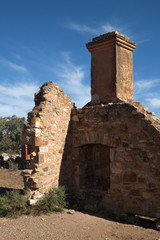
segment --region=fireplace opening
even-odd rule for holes
[[[102,144],[88,144],[80,147],[79,154],[79,179],[80,189],[87,189],[108,190],[110,185],[110,147],[107,146]]]

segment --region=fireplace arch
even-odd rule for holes
[[[87,144],[79,147],[79,188],[82,190],[103,190],[107,191],[109,189],[110,185],[110,147],[107,146],[102,144]]]

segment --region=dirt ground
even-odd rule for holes
[[[147,220],[142,221],[137,224],[133,224],[126,222],[122,222],[118,219],[112,219],[105,216],[88,213],[84,213],[76,211],[71,214],[67,209],[62,213],[57,213],[49,215],[44,215],[36,217],[30,216],[22,216],[17,219],[12,219],[0,218],[0,240],[22,240],[26,239],[33,240],[160,240],[160,232],[156,230],[154,222]],[[0,169],[0,191],[3,191],[7,188],[23,188],[23,183],[22,178],[19,171],[15,172],[4,169]]]

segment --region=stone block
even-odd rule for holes
[[[53,171],[52,170],[47,174],[49,175],[53,175]]]
[[[40,146],[39,148],[39,152],[43,152],[41,153],[45,152],[44,153],[48,152],[48,146]]]
[[[129,195],[136,196],[140,196],[140,191],[136,189],[132,189],[129,193]]]
[[[40,128],[35,128],[35,136],[38,137],[41,135],[42,131]]]
[[[63,149],[62,148],[60,149],[59,150],[60,155],[62,152],[63,154]]]
[[[35,137],[35,145],[36,147],[40,146],[44,146],[48,144],[48,141],[45,140],[41,137]]]
[[[31,124],[33,127],[43,129],[44,127],[43,123],[40,118],[34,117],[36,118],[32,118],[31,123]]]
[[[37,204],[38,199],[29,199],[28,202],[30,206],[33,206]]]
[[[72,121],[77,122],[79,122],[79,119],[77,115],[73,115],[72,117]]]
[[[38,156],[38,163],[41,164],[45,162],[45,154],[44,153],[40,153],[39,151]]]
[[[46,167],[42,169],[45,173],[46,172],[48,171],[48,167]]]
[[[110,161],[113,162],[114,162],[115,156],[115,148],[110,148]]]
[[[126,183],[131,183],[136,182],[137,178],[137,177],[136,173],[132,172],[127,172],[123,174],[123,182]]]

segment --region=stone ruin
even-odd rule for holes
[[[112,32],[96,37],[86,45],[91,54],[91,101],[82,108],[75,108],[70,98],[54,82],[46,82],[35,96],[35,106],[32,112],[28,113],[28,122],[24,125],[23,136],[23,159],[26,165],[24,172],[24,185],[30,189],[30,204],[34,203],[44,194],[48,192],[50,188],[65,185],[67,193],[71,198],[75,200],[80,208],[92,210],[104,210],[118,215],[129,214],[136,214],[158,218],[160,218],[160,122],[158,118],[139,102],[134,102],[133,97],[133,51],[136,47],[136,44],[123,35],[117,32]]]

